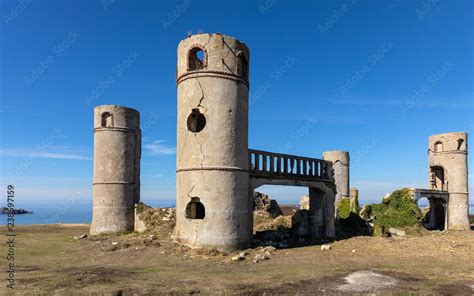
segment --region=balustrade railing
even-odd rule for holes
[[[327,180],[332,179],[332,163],[321,159],[310,158],[297,156],[249,149],[249,172],[251,176],[254,176],[266,178],[281,178],[313,180]]]

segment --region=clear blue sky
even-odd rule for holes
[[[249,141],[252,148],[321,158],[322,151],[338,149],[350,151],[353,159],[351,167],[352,186],[359,187],[362,202],[377,201],[387,193],[401,187],[427,187],[427,141],[430,134],[453,131],[469,131],[474,138],[473,55],[473,1],[278,1],[137,1],[106,0],[84,1],[2,1],[0,5],[0,52],[1,187],[11,182],[17,187],[17,199],[23,201],[91,201],[93,165],[93,106],[104,104],[117,104],[135,108],[141,112],[143,133],[142,184],[142,199],[154,205],[174,200],[176,125],[176,46],[188,33],[219,32],[233,36],[246,43],[250,49],[250,96],[254,102],[250,108]],[[296,201],[306,190],[298,188],[270,187],[264,189],[281,202]],[[471,156],[469,166],[474,168]]]

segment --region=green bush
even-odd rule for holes
[[[390,227],[399,228],[409,226],[418,225],[422,218],[422,212],[410,196],[410,189],[403,189],[394,191],[389,197],[385,198],[381,204],[371,204],[367,206],[367,215],[374,218],[372,222],[374,224],[373,235],[378,236],[385,235]]]
[[[339,202],[338,206],[338,210],[339,218],[344,219],[348,218],[350,216],[351,210],[350,200],[348,198],[344,198]]]
[[[351,204],[351,212],[357,215],[359,214],[359,208],[358,193],[354,198]]]

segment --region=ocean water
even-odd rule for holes
[[[92,202],[77,202],[73,203],[59,202],[46,202],[42,203],[34,202],[15,203],[15,208],[21,208],[34,213],[30,214],[15,215],[15,225],[52,224],[63,223],[76,224],[91,223],[92,217]],[[174,202],[163,201],[161,202],[146,203],[154,207],[169,207],[174,206]],[[8,217],[5,215],[0,215],[1,225],[5,225]]]
[[[77,224],[90,223],[92,218],[92,208],[75,208],[67,210],[67,211],[59,209],[53,209],[41,207],[26,207],[25,209],[29,211],[33,211],[33,214],[29,214],[15,215],[15,224],[18,225],[45,224],[69,223]]]
[[[22,208],[29,211],[33,211],[33,214],[15,215],[15,225],[49,224],[66,223],[82,224],[83,223],[90,224],[92,217],[92,203],[76,203],[72,204],[48,202],[44,203],[38,203],[26,203],[17,205],[18,208]],[[174,202],[170,201],[162,201],[157,203],[150,203],[151,206],[156,207],[175,207]],[[1,224],[6,224],[7,215],[0,215],[0,219],[3,220]],[[474,205],[470,205],[469,210],[470,214],[474,214]]]

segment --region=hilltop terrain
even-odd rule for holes
[[[118,236],[83,237],[88,233],[89,225],[55,225],[17,226],[15,257],[16,272],[15,293],[70,295],[101,292],[105,295],[121,295],[167,293],[222,293],[249,294],[253,295],[291,293],[349,295],[359,292],[373,292],[377,294],[404,293],[418,293],[440,295],[471,295],[474,291],[474,231],[462,232],[419,231],[413,235],[397,238],[381,238],[362,236],[332,242],[329,250],[321,251],[321,243],[292,248],[259,247],[241,252],[244,258],[237,262],[231,259],[240,253],[224,253],[211,250],[194,250],[174,244],[169,239],[173,227],[164,225],[159,231],[143,234],[134,233]],[[257,263],[253,261],[258,254],[268,257]],[[7,254],[6,245],[2,244],[0,248],[1,254]],[[7,229],[1,226],[0,234],[4,235]],[[0,263],[5,266],[5,256],[1,256]]]

